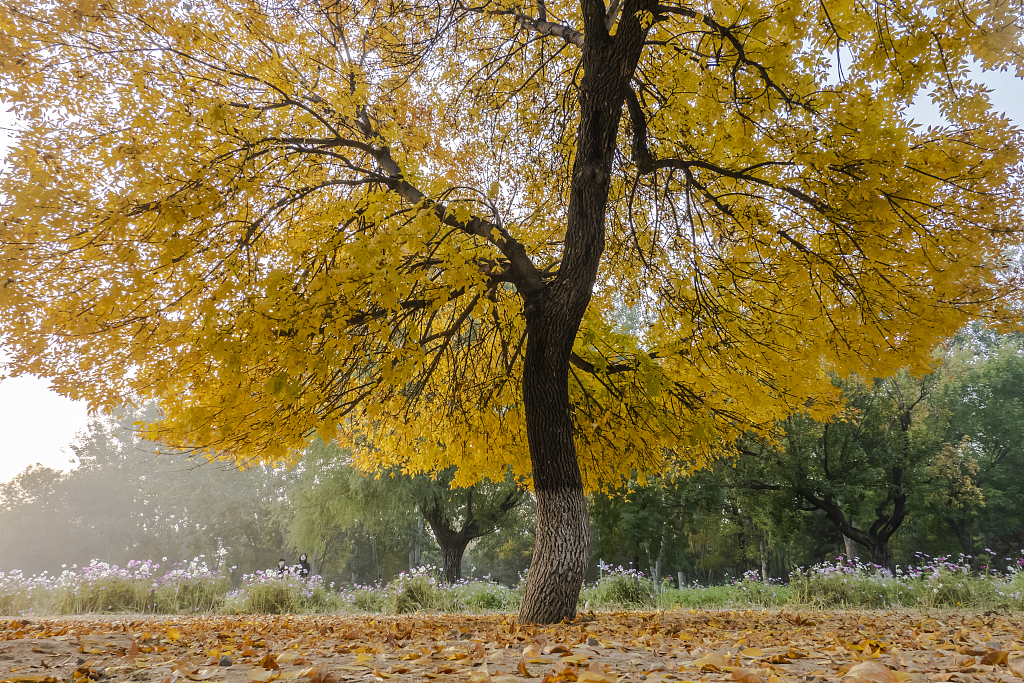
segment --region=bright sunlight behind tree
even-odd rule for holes
[[[149,435],[245,462],[295,459],[313,434],[358,448],[363,467],[398,466],[412,472],[459,468],[454,486],[513,473],[529,479],[537,498],[538,542],[519,618],[552,622],[574,615],[590,544],[584,492],[617,483],[623,474],[664,470],[669,459],[698,468],[745,432],[765,432],[794,409],[829,416],[839,397],[823,371],[883,376],[924,359],[934,343],[975,317],[1019,323],[1018,278],[1003,255],[1021,236],[1021,133],[988,107],[985,89],[969,80],[968,67],[1024,69],[1017,0],[639,0],[464,3],[460,0],[2,0],[2,96],[24,124],[2,180],[0,342],[12,353],[11,371],[52,378],[57,390],[108,411],[131,397],[158,398],[165,414]],[[903,114],[914,96],[931,96],[950,124],[937,130],[914,127]],[[619,325],[625,310],[640,324]]]

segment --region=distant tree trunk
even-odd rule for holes
[[[446,515],[442,504],[438,500],[421,506],[421,512],[431,529],[435,539],[442,551],[443,563],[443,580],[450,585],[461,579],[461,566],[464,552],[470,541],[480,535],[477,523],[473,516],[472,503],[473,491],[469,488],[467,495],[466,517],[461,529],[455,529]]]
[[[468,545],[468,541],[458,541],[442,546],[444,578],[445,582],[451,584],[458,582],[461,578],[461,574],[462,562],[465,550]]]
[[[872,563],[891,570],[894,566],[888,543],[905,519],[907,514],[906,504],[907,495],[900,489],[876,508],[876,521],[866,530],[857,528],[846,516],[841,507],[831,496],[824,494],[820,496],[807,489],[796,489],[796,493],[817,508],[823,511],[832,524],[845,536],[850,538],[868,549]],[[889,503],[893,506],[891,513],[887,511]]]
[[[855,540],[845,535],[843,537],[845,554],[849,562],[854,561],[857,557]]]
[[[946,515],[943,519],[957,538],[965,555],[973,556],[976,554],[974,541],[967,528],[965,520],[954,518]]]
[[[421,562],[423,526],[423,515],[420,513],[417,520],[417,528],[413,545],[409,555],[410,565],[410,572],[420,566]]]

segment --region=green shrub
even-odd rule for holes
[[[522,600],[522,587],[510,588],[485,580],[474,580],[472,581],[461,581],[453,585],[439,587],[435,595],[436,609],[448,612],[513,612],[518,610]]]
[[[242,585],[239,589],[229,592],[224,598],[221,610],[230,613],[257,613],[280,614],[319,613],[338,611],[342,605],[342,596],[330,593],[324,585],[321,577],[315,575],[306,580],[291,572],[279,573],[275,570],[265,570],[242,576]]]
[[[431,573],[429,567],[423,567],[412,570],[408,573],[403,572],[383,589],[386,595],[385,608],[388,613],[395,614],[402,614],[433,609],[435,601],[436,588],[438,581]]]
[[[1006,573],[988,572],[974,573],[963,555],[956,562],[947,557],[932,558],[919,554],[920,565],[892,572],[878,566],[854,562],[823,563],[807,570],[797,569],[791,574],[792,602],[796,604],[826,607],[886,608],[891,607],[950,608],[1014,610],[1024,608],[1024,578],[1013,563]]]
[[[357,586],[346,596],[345,605],[349,611],[364,613],[376,613],[385,611],[388,596],[383,591],[367,586]]]
[[[636,570],[619,568],[609,570],[593,587],[584,587],[580,594],[579,603],[581,609],[646,609],[656,606],[656,592],[653,582]]]

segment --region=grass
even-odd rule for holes
[[[41,575],[26,577],[19,571],[0,572],[0,614],[74,614],[107,612],[165,614],[210,613],[312,614],[316,613],[513,612],[519,609],[525,578],[515,587],[506,587],[485,579],[443,585],[436,569],[428,567],[405,573],[385,585],[336,588],[315,575],[307,580],[289,572],[263,571],[243,576],[239,587],[232,589],[227,574],[209,569],[200,557],[187,564],[179,563],[164,570],[154,561],[132,561],[125,569],[95,560],[86,567],[66,569],[59,576]],[[969,558],[930,558],[921,554],[915,566],[890,572],[877,566],[855,562],[826,563],[793,571],[787,584],[759,581],[753,571],[728,585],[672,587],[669,579],[659,586],[639,572],[620,568],[606,572],[596,584],[583,586],[579,600],[580,610],[666,609],[683,608],[704,609],[794,606],[829,608],[944,608],[1014,612],[1024,610],[1024,551],[1019,558],[1007,558],[1006,570],[998,571],[984,565],[981,572],[971,571]]]
[[[792,603],[823,607],[884,608],[895,607],[944,608],[963,608],[980,610],[1017,611],[1024,609],[1024,550],[1020,558],[1006,558],[1006,571],[997,571],[985,565],[979,573],[971,570],[970,557],[962,555],[954,560],[950,556],[934,558],[919,554],[917,565],[904,569],[899,567],[893,572],[879,566],[857,562],[839,562],[816,565],[807,570],[800,569],[791,573]]]

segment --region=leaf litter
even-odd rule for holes
[[[686,681],[703,683],[1024,683],[1024,617],[966,614],[926,615],[908,612],[783,611],[700,611],[585,613],[573,622],[550,626],[518,624],[513,616],[417,615],[403,617],[299,616],[284,615],[125,617],[90,616],[52,619],[0,619],[0,683],[102,683],[124,681],[156,683],[273,683],[345,683],[349,681],[519,683],[604,683]]]

